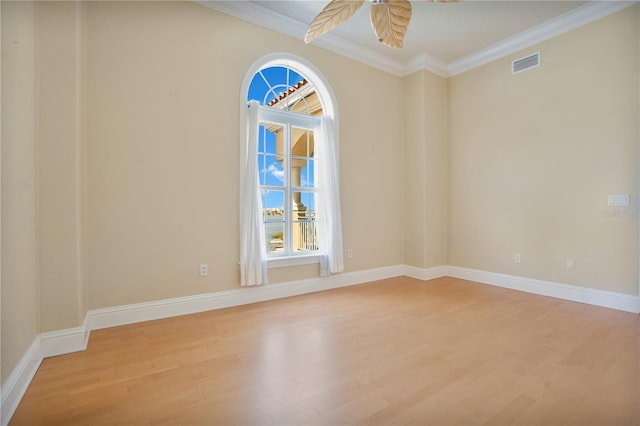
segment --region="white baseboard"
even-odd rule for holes
[[[6,426],[9,422],[19,404],[31,381],[38,369],[43,359],[42,354],[40,336],[37,336],[31,345],[7,379],[2,385],[0,405],[1,409],[1,425]]]
[[[640,313],[640,297],[638,296],[578,286],[509,275],[453,266],[448,266],[446,275],[452,277],[505,288],[577,302],[633,313]]]
[[[42,354],[44,358],[56,356],[85,350],[87,346],[90,330],[83,326],[73,328],[43,333],[40,335],[42,351]]]
[[[447,275],[447,266],[443,266],[433,267],[425,269],[407,265],[403,265],[403,275],[409,277],[425,281],[442,277]]]
[[[636,296],[559,283],[453,266],[440,266],[425,269],[407,265],[396,265],[386,267],[289,282],[217,292],[93,310],[89,311],[81,327],[44,333],[40,337],[40,352],[44,358],[84,350],[91,330],[100,329],[242,305],[365,283],[403,275],[425,281],[446,276],[547,296],[635,313],[640,313],[640,297]]]
[[[403,274],[402,266],[398,265],[356,272],[337,274],[330,276],[290,282],[243,288],[232,290],[156,301],[115,307],[92,310],[87,313],[87,323],[89,330],[94,330],[158,319],[254,303],[353,285],[399,276]]]

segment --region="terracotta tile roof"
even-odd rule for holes
[[[267,104],[267,106],[271,106],[270,107],[275,105],[304,86],[308,84],[308,82],[305,78],[297,83],[293,86],[292,86],[285,92],[280,93],[277,98],[274,99]]]

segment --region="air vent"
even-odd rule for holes
[[[540,66],[540,51],[533,54],[523,58],[518,59],[512,62],[512,74],[516,74],[527,70],[533,68]]]

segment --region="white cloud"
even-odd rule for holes
[[[284,183],[284,171],[279,169],[278,168],[276,164],[277,163],[273,163],[267,167],[266,172],[270,174],[280,181]]]

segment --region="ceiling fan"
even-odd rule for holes
[[[402,48],[404,40],[410,20],[412,11],[410,0],[370,0],[371,5],[370,14],[370,20],[378,41],[392,48]],[[330,31],[347,20],[361,8],[365,0],[332,0],[312,21],[305,35],[305,43],[309,43],[318,37]],[[429,1],[454,2],[459,0],[425,0]]]

